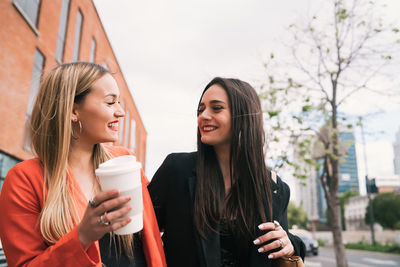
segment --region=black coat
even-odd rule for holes
[[[196,231],[193,222],[193,202],[195,186],[196,172],[196,152],[191,153],[174,153],[167,156],[163,163],[155,174],[148,187],[153,203],[158,223],[160,228],[164,233],[162,237],[168,267],[181,266],[195,266],[220,267],[220,239],[218,234],[210,232],[207,236],[207,240],[200,237]],[[290,194],[290,188],[278,176],[277,183],[271,182],[273,194],[273,219],[279,221],[282,227],[287,231],[288,229],[287,210]],[[267,258],[268,253],[259,253],[257,250],[259,246],[251,244],[250,261],[248,266],[271,266],[272,261]],[[304,258],[305,250],[303,242],[298,237],[287,233],[295,249],[296,254]],[[259,231],[254,239],[266,232]]]

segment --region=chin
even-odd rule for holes
[[[209,138],[201,138],[201,142],[206,145],[214,146],[215,145],[215,141],[214,143],[213,141],[208,139]]]
[[[113,143],[118,141],[118,138],[106,138],[102,139],[99,143]]]

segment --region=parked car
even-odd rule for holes
[[[294,233],[296,235],[300,238],[301,238],[305,245],[306,249],[306,254],[318,255],[318,244],[317,240],[313,239],[311,233],[307,231],[303,231]]]

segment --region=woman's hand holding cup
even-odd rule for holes
[[[122,206],[126,204],[131,200],[131,196],[120,196],[119,191],[114,189],[98,193],[91,201],[90,199],[88,206],[82,219],[78,226],[78,236],[81,243],[85,250],[94,242],[103,237],[106,233],[118,230],[130,222],[132,218],[128,217],[121,219],[115,220],[129,213],[132,208],[130,205]]]

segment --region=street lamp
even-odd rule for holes
[[[366,146],[364,130],[362,119],[361,115],[359,118],[359,125],[361,126],[361,130],[363,145],[364,164],[365,166],[365,180],[367,193],[369,209],[369,213],[371,237],[371,241],[372,245],[375,245],[374,224],[374,219],[373,208],[371,198],[371,191],[372,187],[370,182],[368,178],[368,169],[366,151]]]

